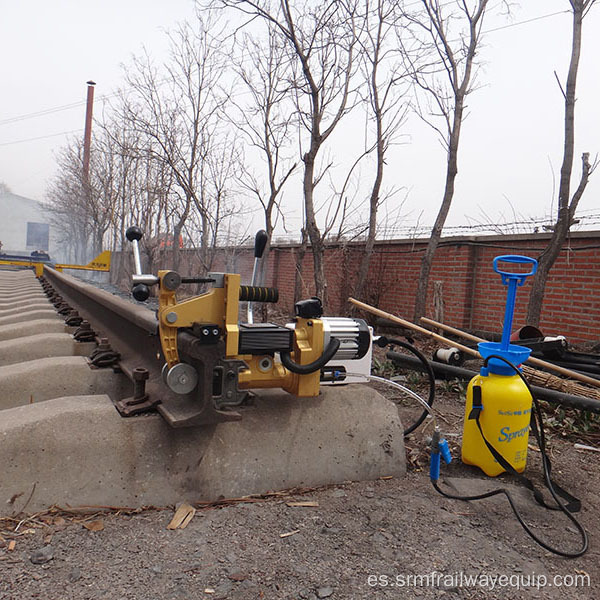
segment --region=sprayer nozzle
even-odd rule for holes
[[[439,448],[441,455],[443,459],[446,464],[450,464],[450,463],[452,459],[448,443],[446,439],[445,438],[439,441]]]

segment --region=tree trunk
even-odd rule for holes
[[[180,252],[179,241],[184,222],[185,221],[180,220],[179,222],[174,225],[173,235],[172,260],[172,268],[174,271],[178,271],[180,263]]]
[[[326,305],[327,299],[327,286],[324,269],[324,243],[316,222],[314,206],[314,174],[316,150],[311,150],[302,157],[305,165],[303,189],[304,193],[305,209],[306,231],[310,240],[313,257],[315,289],[315,295],[321,299],[323,305]]]
[[[458,2],[463,8],[470,30],[468,47],[462,40],[461,53],[465,51],[463,77],[459,75],[461,59],[457,59],[446,36],[448,32],[440,10],[440,3],[423,0],[430,22],[426,29],[437,32],[433,43],[442,59],[443,67],[442,71],[448,77],[452,89],[451,104],[446,105],[442,96],[437,91],[429,89],[447,122],[447,140],[444,134],[448,150],[445,188],[442,202],[424,255],[421,262],[421,267],[415,302],[414,319],[416,323],[425,314],[427,299],[428,284],[433,260],[453,198],[456,177],[458,172],[457,161],[461,127],[462,123],[465,99],[472,90],[471,81],[474,63],[478,48],[482,22],[488,5],[488,0],[479,0],[473,12],[468,11],[467,2]]]
[[[274,228],[273,224],[272,213],[274,207],[276,203],[277,192],[272,190],[265,212],[265,230],[267,235],[267,239],[261,260],[260,261],[257,277],[257,285],[264,286],[267,274],[269,257],[271,252],[271,245]],[[266,308],[266,303],[263,303],[263,307]],[[262,312],[266,316],[266,310]]]
[[[305,229],[302,229],[301,234],[301,243],[295,254],[295,267],[294,290],[294,302],[297,302],[303,297],[303,262],[307,247],[308,240]]]
[[[357,282],[354,293],[357,298],[362,298],[370,265],[371,258],[373,253],[376,236],[377,216],[380,192],[383,179],[383,175],[385,154],[385,148],[382,129],[381,114],[377,114],[377,171],[370,198],[370,205],[368,233],[358,275]]]
[[[421,267],[416,294],[414,316],[414,322],[417,323],[421,317],[425,315],[427,296],[428,284],[434,256],[441,237],[442,231],[453,199],[456,177],[458,172],[457,161],[463,110],[463,97],[456,101],[452,130],[449,138],[447,170],[443,200],[435,222],[421,263]]]
[[[266,226],[265,230],[267,234],[267,239],[262,257],[260,260],[258,268],[256,285],[261,286],[266,286],[266,279],[268,268],[268,263],[271,252],[271,243],[273,228],[269,210],[267,211],[266,222]],[[268,303],[259,303],[257,311],[260,315],[261,321],[265,323],[268,319]]]
[[[570,184],[572,173],[574,153],[574,142],[575,130],[574,126],[576,85],[581,46],[582,24],[585,0],[571,0],[573,8],[573,26],[572,49],[565,94],[564,143],[563,160],[561,168],[557,219],[551,239],[539,259],[538,269],[534,279],[528,305],[527,316],[527,324],[535,326],[539,325],[546,284],[550,271],[556,260],[568,235],[577,204],[582,193],[590,173],[589,162],[586,172],[586,155],[584,155],[584,165],[582,175],[582,182],[569,207],[570,195]]]

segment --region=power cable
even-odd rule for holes
[[[41,136],[8,142],[0,143],[0,146],[6,146],[11,145],[33,141],[55,137],[63,135],[66,135],[74,133],[79,133],[83,131],[83,129],[75,129],[77,130],[65,131],[49,135]]]
[[[556,12],[543,15],[522,21],[509,24],[486,30],[481,33],[485,34],[490,33],[522,25],[534,22],[551,17],[567,13],[571,13],[572,11],[568,9]]]
[[[8,124],[28,119],[55,113],[84,105],[86,102],[86,100],[60,106],[18,116],[2,120],[0,120],[0,125]]]
[[[47,115],[83,106],[87,103],[87,100],[82,100],[80,101],[46,109],[13,117],[2,120],[0,120],[0,126],[2,125],[9,124],[20,121]],[[119,95],[121,91],[118,91],[113,93],[94,98],[94,104],[100,101],[104,101]]]
[[[5,119],[0,121],[0,126],[20,121],[47,115],[79,107],[86,104],[85,100],[50,108]],[[567,9],[563,11],[559,11],[538,16],[533,18],[486,30],[482,32],[484,34],[498,31],[527,24],[555,16],[572,12]],[[105,95],[99,98],[95,98],[94,103],[100,100],[105,100],[119,95],[120,91],[112,94]],[[407,6],[417,5],[419,2],[413,2]],[[442,6],[451,4],[450,1]]]

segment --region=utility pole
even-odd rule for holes
[[[82,202],[83,206],[89,207],[91,203],[91,190],[89,174],[91,138],[93,107],[94,91],[95,82],[91,80],[87,82],[87,101],[84,136],[83,157],[82,186],[83,195]],[[81,250],[82,254],[81,259],[83,263],[87,258],[88,251],[86,242],[84,240]],[[92,248],[92,252],[95,252],[96,248]]]
[[[95,82],[91,80],[87,82],[88,87],[87,90],[87,102],[84,137],[83,160],[83,178],[85,186],[89,184],[89,172],[90,152],[91,140],[92,120],[93,110],[94,90]]]

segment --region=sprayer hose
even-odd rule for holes
[[[435,397],[435,377],[432,366],[425,356],[413,345],[396,338],[389,338],[382,336],[377,342],[381,347],[390,346],[399,346],[407,350],[417,357],[423,366],[423,370],[427,373],[429,384],[429,395],[427,403],[430,407],[433,405]],[[426,409],[415,422],[404,430],[404,436],[407,436],[419,427],[427,417],[428,413]],[[389,352],[385,355],[393,360],[392,352]]]
[[[565,492],[554,483],[551,477],[551,466],[546,450],[546,442],[541,411],[538,400],[526,379],[518,368],[504,357],[497,355],[490,355],[485,360],[483,365],[487,367],[488,361],[492,358],[501,360],[512,367],[528,389],[532,397],[534,409],[531,414],[531,428],[536,436],[542,459],[542,470],[546,486],[556,504],[552,509],[562,511],[575,527],[581,538],[582,542],[580,549],[573,551],[566,551],[552,546],[537,536],[525,522],[521,516],[509,492],[504,488],[499,488],[483,494],[471,496],[461,496],[446,492],[440,488],[436,480],[431,480],[434,488],[442,495],[449,498],[467,501],[483,499],[502,494],[506,497],[517,519],[525,531],[535,542],[548,551],[563,557],[572,558],[580,557],[587,551],[589,543],[587,533],[583,527],[558,496],[557,489]]]

